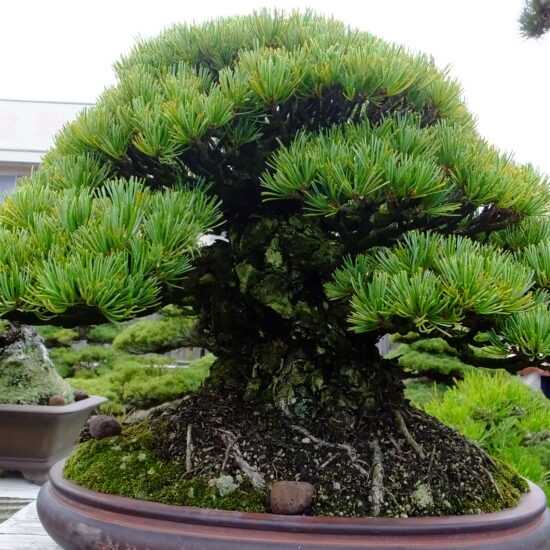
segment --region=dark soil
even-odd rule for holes
[[[243,477],[243,462],[265,480],[266,498],[271,483],[279,480],[312,482],[317,492],[311,515],[340,516],[413,516],[470,514],[498,510],[515,504],[526,484],[505,466],[495,462],[481,449],[435,419],[416,409],[407,407],[396,410],[384,410],[363,418],[360,426],[352,432],[337,426],[334,422],[298,423],[273,406],[258,407],[244,402],[235,395],[218,395],[202,392],[188,397],[171,407],[161,409],[150,417],[150,429],[156,436],[153,446],[156,453],[165,460],[188,464],[188,477],[211,480],[227,474],[239,479]]]

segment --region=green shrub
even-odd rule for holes
[[[76,330],[57,327],[50,325],[44,325],[34,327],[43,339],[45,344],[49,348],[64,346],[69,346],[79,338],[79,334]]]
[[[194,319],[181,316],[170,316],[157,319],[139,321],[130,325],[119,334],[113,341],[113,346],[118,350],[127,353],[138,354],[160,352],[178,348],[188,344],[188,337],[194,323]]]
[[[429,383],[420,381],[413,381],[406,385],[405,391],[405,395],[414,406],[421,408],[428,402],[440,397],[449,388],[444,384],[433,382]]]
[[[116,352],[111,348],[107,348],[100,345],[94,345],[90,346],[86,346],[78,350],[70,348],[54,348],[50,350],[50,356],[59,374],[64,377],[69,376],[82,369],[95,369],[102,366],[110,367],[113,363],[116,357]]]
[[[208,355],[192,362],[188,367],[171,369],[163,368],[170,360],[162,356],[148,356],[142,357],[122,356],[116,360],[111,368],[104,367],[91,371],[80,371],[76,373],[74,378],[66,379],[71,385],[90,394],[98,394],[108,398],[109,402],[101,407],[103,411],[113,414],[124,414],[127,410],[136,408],[143,409],[176,399],[187,392],[198,390],[209,373],[209,369],[216,358],[212,355]]]
[[[89,342],[92,342],[104,344],[110,344],[116,337],[121,331],[121,327],[119,325],[108,323],[110,324],[105,324],[93,326],[87,332],[86,337]]]
[[[522,475],[541,486],[550,498],[550,403],[540,391],[530,388],[518,379],[502,371],[492,372],[468,371],[456,386],[423,405],[424,410],[483,446],[491,455],[513,466]]]

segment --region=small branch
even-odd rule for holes
[[[300,426],[295,425],[291,425],[291,428],[296,431],[309,438],[310,440],[319,445],[331,448],[344,450],[348,455],[353,467],[360,473],[368,479],[370,478],[370,474],[362,465],[369,466],[366,462],[358,458],[357,457],[357,451],[352,446],[344,444],[335,444],[321,439],[313,435],[306,429]]]
[[[382,455],[378,440],[375,439],[371,445],[373,451],[372,480],[372,488],[371,492],[372,500],[372,514],[375,518],[380,515],[383,502],[383,492],[384,488],[383,481],[383,472]]]
[[[413,448],[417,455],[423,460],[425,460],[426,456],[420,445],[416,441],[412,436],[409,431],[405,423],[405,422],[400,410],[395,410],[394,415],[398,423],[400,429],[409,445]]]
[[[189,472],[192,468],[192,455],[193,451],[192,434],[192,424],[187,425],[186,447],[186,451],[185,468],[186,472]]]

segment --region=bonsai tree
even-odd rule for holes
[[[169,303],[192,309],[197,318],[192,341],[217,355],[209,382],[163,422],[163,433],[147,440],[156,455],[184,462],[187,477],[214,478],[225,471],[247,481],[260,493],[275,479],[310,481],[318,491],[312,513],[351,515],[429,515],[496,510],[516,503],[525,485],[512,471],[436,420],[410,406],[403,395],[402,368],[380,356],[376,344],[382,334],[416,332],[445,339],[468,364],[516,371],[528,361],[539,364],[550,351],[550,319],[547,287],[550,280],[549,182],[530,166],[519,166],[480,138],[455,81],[431,60],[309,12],[290,15],[262,12],[250,16],[222,19],[195,26],[175,26],[154,39],[142,42],[116,65],[118,83],[57,136],[55,147],[45,156],[43,166],[0,206],[0,312],[11,322],[42,321],[64,325],[117,321],[153,311]],[[186,490],[182,502],[196,502]]]
[[[550,28],[550,0],[526,0],[525,4],[519,19],[521,34],[527,38],[541,38]]]
[[[50,358],[42,338],[32,327],[10,325],[4,321],[0,321],[0,404],[19,404],[23,405],[48,404],[57,405],[74,402],[74,393],[70,385],[61,378]]]

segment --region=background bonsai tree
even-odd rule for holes
[[[525,5],[519,19],[521,33],[527,38],[541,38],[550,28],[550,0],[526,0]]]
[[[74,402],[74,394],[70,385],[61,378],[50,358],[42,338],[32,327],[10,325],[4,321],[0,321],[0,404],[43,405],[49,404],[52,397],[56,398],[50,403],[57,405]]]
[[[312,13],[290,15],[264,12],[247,17],[223,19],[196,26],[176,26],[154,40],[142,42],[116,65],[119,82],[59,134],[41,169],[0,206],[0,310],[5,319],[21,322],[39,318],[64,325],[123,320],[170,303],[192,309],[196,315],[193,342],[218,356],[209,381],[147,440],[149,450],[164,459],[176,459],[186,466],[184,476],[210,478],[240,470],[255,491],[263,492],[273,479],[311,481],[318,491],[313,513],[353,515],[418,515],[496,510],[516,502],[524,485],[515,474],[450,429],[412,407],[404,400],[400,366],[380,356],[376,344],[382,334],[415,331],[444,338],[468,364],[516,370],[527,361],[538,363],[550,352],[550,318],[546,288],[550,280],[549,182],[529,166],[519,166],[483,141],[462,101],[459,86],[429,59]],[[480,354],[478,338],[479,333],[489,334],[490,349]],[[181,502],[195,503],[189,490],[177,492]],[[212,245],[202,246],[200,236],[215,232]]]

